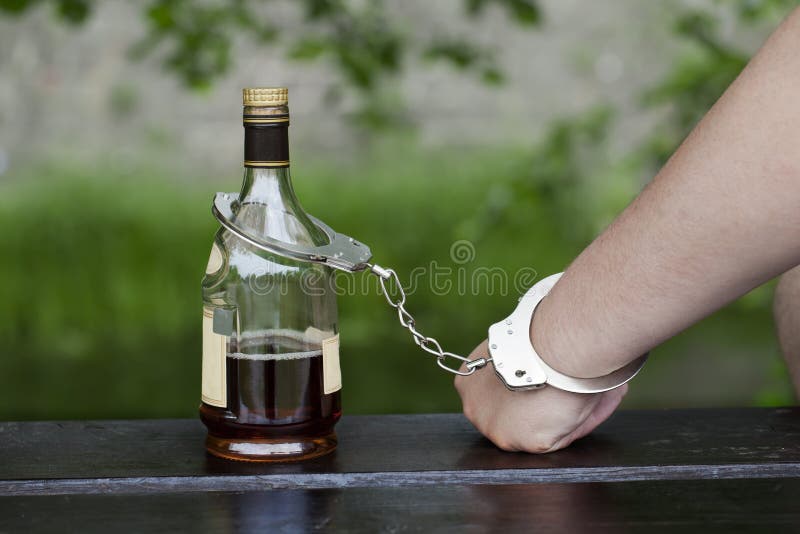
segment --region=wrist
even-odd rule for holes
[[[531,328],[535,311],[559,280],[564,273],[556,273],[541,280],[528,290],[512,313],[508,316],[490,326],[488,335],[489,353],[495,371],[508,388],[512,390],[527,390],[540,388],[549,385],[559,389],[576,393],[598,393],[617,388],[634,377],[639,371],[647,358],[647,353],[609,373],[578,376],[566,374],[549,365],[537,352],[531,340]],[[581,366],[582,371],[594,373],[593,369],[586,370]],[[560,340],[560,337],[554,336],[549,340]],[[573,355],[572,351],[566,351],[562,354]]]
[[[592,357],[592,352],[583,350],[579,339],[574,338],[575,332],[569,328],[567,321],[561,319],[553,299],[549,295],[539,303],[533,315],[530,326],[530,340],[536,352],[545,363],[557,371],[576,378],[592,378],[605,375],[617,369],[615,368],[604,369],[600,358]]]
[[[551,299],[546,297],[538,305],[533,315],[529,330],[531,344],[536,352],[545,363],[554,369],[570,376],[578,376],[579,369],[569,361],[564,361],[563,356],[570,353],[562,347],[557,348],[558,342],[553,343],[557,336],[552,335],[557,331],[557,327],[553,322],[549,304]],[[560,344],[564,344],[563,337]]]

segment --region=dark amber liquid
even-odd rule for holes
[[[341,416],[341,399],[339,391],[324,395],[322,356],[314,356],[305,358],[256,360],[229,356],[226,360],[227,386],[227,408],[221,408],[201,403],[200,417],[208,429],[207,448],[212,454],[231,459],[251,461],[286,461],[313,458],[331,451],[337,446],[333,427]]]

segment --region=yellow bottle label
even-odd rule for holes
[[[325,394],[331,394],[341,389],[342,383],[339,354],[339,333],[334,336],[326,339],[322,341],[323,375],[323,389]]]
[[[214,308],[204,306],[203,311],[202,386],[201,398],[204,403],[223,408],[227,406],[226,365],[227,336],[218,334],[213,331],[214,315]]]
[[[212,246],[209,258],[205,272],[207,274],[213,274],[217,272],[222,267],[224,263],[224,259],[221,251],[216,242]]]

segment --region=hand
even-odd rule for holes
[[[562,449],[578,439],[588,434],[613,413],[627,392],[627,384],[608,392],[595,394],[582,394],[567,392],[549,386],[538,390],[513,392],[507,389],[494,372],[490,364],[468,376],[456,376],[455,386],[461,398],[464,415],[478,430],[498,447],[507,451],[522,451],[532,453],[546,453]],[[487,355],[487,342],[483,341],[470,355],[470,359]]]

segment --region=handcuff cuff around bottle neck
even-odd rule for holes
[[[529,329],[536,307],[560,278],[562,273],[552,275],[538,282],[520,299],[517,308],[506,318],[490,326],[488,336],[488,356],[472,359],[444,350],[436,339],[419,331],[414,318],[405,306],[406,295],[395,271],[370,262],[372,255],[369,247],[348,236],[338,233],[317,218],[309,215],[310,219],[328,237],[328,243],[320,246],[307,246],[287,243],[267,237],[256,236],[234,222],[233,204],[239,196],[235,193],[217,193],[212,204],[212,212],[221,225],[240,239],[261,250],[296,260],[322,264],[350,273],[365,271],[377,276],[383,294],[388,304],[396,310],[400,324],[409,331],[415,343],[424,351],[436,357],[437,365],[446,371],[458,375],[467,376],[491,363],[496,374],[507,388],[513,391],[537,389],[549,385],[562,390],[577,393],[598,393],[616,388],[631,380],[641,369],[648,357],[647,353],[608,375],[595,378],[577,378],[562,374],[549,366],[537,353],[531,343]],[[461,362],[455,368],[448,365],[448,358]],[[460,371],[462,363],[466,370]]]

